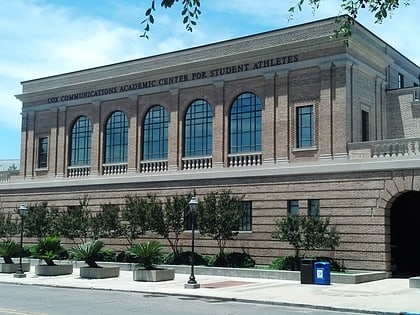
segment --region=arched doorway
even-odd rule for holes
[[[392,205],[390,214],[391,230],[391,253],[393,269],[393,276],[402,277],[416,276],[420,275],[420,192],[412,191],[403,194],[396,199]]]

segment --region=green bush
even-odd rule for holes
[[[300,262],[302,258],[297,258],[293,256],[283,256],[285,257],[280,257],[274,260],[269,267],[270,269],[275,270],[296,270],[294,271],[300,270]],[[327,257],[317,257],[314,259],[318,262],[329,262],[330,264],[330,270],[333,271],[337,272],[341,272],[345,271],[345,268],[343,264],[340,264],[335,260],[331,258]],[[299,265],[299,268],[294,267]]]
[[[99,240],[93,240],[93,241],[74,246],[74,247],[69,250],[70,258],[74,260],[82,260],[90,266],[88,267],[99,268],[96,261],[100,253],[104,246],[103,242]]]
[[[283,256],[285,257],[280,257],[274,260],[269,267],[270,269],[275,270],[296,270],[295,266],[299,266],[300,264],[300,258],[297,258],[293,256]],[[298,261],[295,260],[298,259]]]
[[[55,236],[49,236],[42,239],[35,245],[30,248],[31,253],[33,258],[42,259],[49,265],[51,266],[55,265],[53,259],[63,259],[67,258],[67,252],[61,244],[60,238]]]
[[[317,257],[316,260],[322,262],[329,262],[330,264],[330,269],[331,271],[340,272],[344,272],[346,269],[343,263],[340,264],[339,262],[331,258],[327,257]]]
[[[139,259],[139,265],[143,266],[145,270],[146,269],[153,269],[155,265],[161,263],[163,260],[164,255],[163,252],[163,246],[159,242],[155,241],[150,241],[148,242],[134,245],[128,250],[130,254]]]
[[[125,250],[127,251],[123,251],[117,254],[116,259],[117,262],[136,263],[139,263],[139,259],[129,252],[129,250]]]
[[[209,262],[210,266],[220,267],[239,268],[251,268],[255,266],[255,261],[248,253],[242,252],[232,252],[226,253],[223,257],[219,254],[212,256]]]
[[[164,263],[166,264],[181,265],[191,265],[191,251],[187,251],[185,252],[180,252],[177,256],[173,253],[169,253],[164,259]],[[209,264],[208,258],[202,255],[195,252],[194,259],[194,265],[201,265],[208,266]]]
[[[107,248],[102,248],[99,252],[97,256],[97,261],[110,262],[115,262],[116,260],[116,253],[113,249]]]
[[[3,257],[4,263],[8,263],[9,264],[13,263],[12,257],[14,257],[19,254],[21,249],[19,245],[17,243],[12,240],[6,240],[0,243],[0,257]]]

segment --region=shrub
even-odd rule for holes
[[[185,252],[180,252],[177,256],[173,253],[169,253],[164,259],[164,263],[166,264],[183,265],[191,265],[191,251],[187,251]],[[195,252],[194,255],[194,265],[201,265],[208,266],[209,264],[209,258]]]
[[[142,265],[146,269],[154,269],[154,265],[162,262],[164,257],[162,245],[156,241],[148,241],[150,242],[139,244],[135,244],[127,251],[139,260],[139,265]]]
[[[255,261],[248,253],[242,252],[230,252],[223,255],[218,254],[211,257],[209,263],[210,266],[220,267],[239,268],[251,268],[255,266]]]
[[[45,238],[41,240],[37,244],[30,248],[32,257],[39,259],[43,259],[49,266],[54,266],[55,264],[53,260],[56,259],[62,259],[67,257],[67,252],[61,244],[60,238],[55,236],[51,236]]]
[[[285,257],[280,257],[274,260],[269,267],[270,269],[275,270],[300,270],[300,266],[300,262],[302,258],[297,258],[294,256],[283,256]],[[340,265],[337,261],[331,258],[327,257],[318,257],[314,259],[318,262],[329,262],[330,264],[330,270],[332,271],[341,272],[345,271],[345,268],[343,264]],[[296,266],[299,266],[299,268],[296,268]]]
[[[136,263],[139,263],[139,259],[132,255],[129,251],[130,250],[125,250],[127,251],[123,251],[117,254],[116,259],[117,262]]]
[[[346,269],[343,263],[340,264],[338,261],[328,257],[317,257],[317,261],[324,262],[329,262],[330,264],[330,269],[331,271],[340,272],[344,272]]]
[[[300,266],[300,258],[296,258],[295,256],[287,256],[283,257],[280,257],[274,260],[269,267],[270,269],[277,270],[296,270],[295,266]]]
[[[99,252],[96,260],[100,261],[109,262],[115,262],[116,260],[116,253],[113,249],[107,248],[102,248]]]
[[[70,258],[74,260],[83,260],[87,263],[89,267],[97,268],[101,267],[97,265],[96,261],[98,258],[100,251],[104,248],[104,243],[99,240],[93,240],[93,241],[74,246],[74,247],[69,250]]]
[[[3,257],[4,263],[10,264],[13,263],[12,257],[19,254],[20,252],[20,246],[15,242],[11,240],[6,240],[0,243],[0,257]]]

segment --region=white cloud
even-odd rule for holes
[[[12,96],[21,92],[20,81],[97,66],[137,57],[142,54],[138,38],[139,30],[131,29],[92,17],[86,17],[76,18],[67,10],[49,5],[41,6],[35,2],[14,0],[0,5],[0,27],[2,46],[0,53],[0,109],[2,113],[0,117],[0,123],[19,128],[21,103]]]

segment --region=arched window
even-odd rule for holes
[[[143,127],[143,160],[163,159],[167,159],[168,155],[168,126],[169,122],[168,115],[166,111],[163,107],[159,105],[155,105],[148,111],[145,117]]]
[[[261,102],[255,94],[247,92],[240,95],[236,98],[232,105],[230,113],[230,153],[236,153],[259,152],[262,150],[262,107]]]
[[[196,100],[191,104],[186,113],[185,120],[185,136],[184,155],[185,157],[208,156],[212,154],[212,140],[213,118],[213,112],[209,103],[204,100]]]
[[[91,148],[92,126],[90,120],[84,116],[80,116],[74,124],[72,128],[71,138],[70,145],[71,143],[70,154],[70,166],[85,166],[90,165],[91,161]]]
[[[128,121],[126,116],[123,112],[119,111],[115,111],[109,118],[106,124],[105,137],[105,152],[104,163],[120,163],[127,162],[128,156]]]

